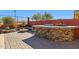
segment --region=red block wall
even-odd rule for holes
[[[74,20],[70,19],[65,19],[63,20],[51,20],[39,21],[30,21],[30,25],[32,26],[35,25],[39,25],[50,24],[54,24],[55,25],[61,23],[65,24],[69,26],[79,26],[79,20],[73,19]],[[79,28],[75,30],[75,37],[78,38],[79,38]]]

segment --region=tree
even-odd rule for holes
[[[37,20],[50,20],[54,17],[49,13],[45,12],[44,15],[42,15],[39,13],[33,15],[32,18],[32,19]]]
[[[32,19],[37,20],[41,20],[42,19],[42,15],[39,13],[35,14],[32,16]]]
[[[9,16],[5,16],[7,17],[2,17],[2,19],[1,19],[6,29],[7,28],[16,28],[17,25],[16,24],[15,19]]]
[[[3,24],[8,24],[6,25],[13,24],[15,23],[15,19],[9,16],[5,16],[7,17],[3,17],[2,20]]]
[[[49,13],[47,13],[45,12],[43,16],[42,14],[42,19],[45,20],[50,20],[54,17]]]

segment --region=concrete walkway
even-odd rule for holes
[[[5,43],[5,49],[33,49],[31,46],[26,43],[23,42],[22,40],[23,40],[32,36],[33,36],[33,35],[27,32],[25,33],[20,33],[15,32],[11,33],[8,33],[4,34],[4,38],[5,42],[4,45]]]
[[[4,34],[0,34],[0,49],[4,49],[5,48],[4,39]]]

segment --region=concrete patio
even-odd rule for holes
[[[56,42],[50,41],[46,39],[37,37],[38,36],[34,36],[34,34],[28,32],[22,33],[13,32],[13,33],[0,34],[0,48],[5,49],[78,49],[79,47],[79,40],[75,40],[71,42]]]
[[[4,34],[0,34],[0,49],[4,49],[5,48],[4,39]]]

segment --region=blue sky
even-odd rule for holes
[[[74,14],[74,10],[16,10],[16,14],[17,16],[22,16],[19,18],[21,21],[23,18],[21,18],[21,17],[32,17],[34,14],[36,14],[36,13],[41,13],[41,14],[44,14],[45,12],[51,13],[53,17],[54,16],[54,19],[72,19]],[[8,15],[8,16],[14,16],[14,10],[0,10],[0,17],[2,17],[1,15]],[[25,19],[25,18],[24,19]]]

